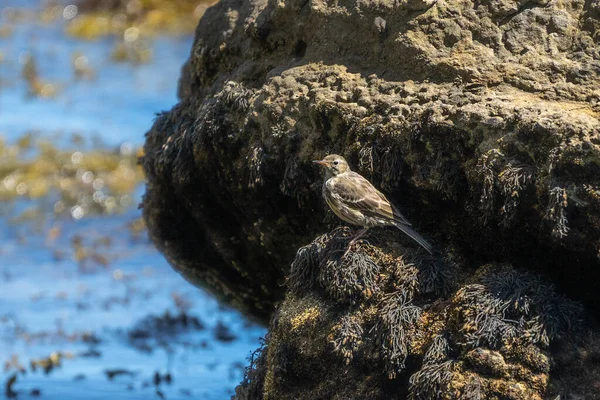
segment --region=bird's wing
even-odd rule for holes
[[[359,174],[354,172],[347,172],[336,176],[333,193],[341,201],[353,209],[361,212],[366,216],[383,219],[392,223],[410,224],[395,208],[382,193],[377,190],[370,182]]]

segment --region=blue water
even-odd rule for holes
[[[12,387],[20,399],[33,397],[39,390],[41,399],[143,399],[164,397],[168,399],[227,399],[241,379],[247,356],[259,345],[259,338],[265,334],[264,328],[252,324],[237,312],[221,305],[210,295],[192,286],[172,270],[144,233],[137,238],[127,227],[141,216],[137,207],[143,188],[138,188],[133,206],[122,215],[90,216],[80,220],[48,218],[41,224],[13,224],[9,216],[0,218],[0,397],[5,396],[4,385],[21,364],[27,373],[17,373],[17,380]],[[0,40],[0,138],[10,142],[31,130],[38,137],[50,137],[62,147],[73,149],[68,139],[73,132],[112,148],[128,141],[135,146],[143,145],[143,134],[151,125],[155,112],[168,109],[176,103],[176,89],[180,66],[187,57],[193,37],[158,37],[151,43],[154,53],[151,63],[140,65],[113,62],[110,57],[115,40],[111,38],[88,42],[66,37],[62,21],[47,23],[35,19],[11,25],[12,34]],[[59,86],[58,96],[48,99],[28,95],[27,83],[21,78],[22,59],[31,55],[35,58],[40,78]],[[74,54],[84,55],[95,72],[95,79],[75,79],[71,60]],[[46,374],[39,368],[32,372],[31,361],[48,357],[54,353],[63,354],[60,365]],[[166,311],[173,318],[183,312],[195,323],[152,329],[153,324],[159,324]],[[0,10],[8,5],[29,5],[35,11],[36,2],[0,0]],[[80,237],[87,256],[83,262],[78,261],[76,239]],[[126,373],[109,380],[106,370],[125,369]],[[137,329],[143,333],[142,338],[131,339]],[[160,382],[153,381],[156,373],[163,377]],[[172,377],[170,384],[163,378],[168,373]],[[0,26],[9,23],[0,16]]]
[[[176,86],[180,68],[190,51],[192,37],[158,37],[152,40],[153,55],[151,63],[136,65],[129,63],[111,61],[111,55],[115,42],[115,38],[104,38],[92,41],[84,41],[71,38],[64,34],[64,25],[59,21],[48,23],[37,21],[13,24],[7,23],[6,18],[0,16],[0,25],[10,26],[12,31],[9,37],[0,39],[0,51],[4,58],[0,65],[0,133],[6,138],[14,138],[30,130],[48,133],[77,133],[87,136],[97,136],[109,144],[117,144],[125,141],[139,144],[143,143],[143,133],[150,128],[154,113],[170,109],[176,102]],[[21,77],[23,62],[27,57],[33,57],[36,62],[42,81],[57,85],[58,93],[54,99],[44,99],[28,96],[27,84]],[[73,59],[82,55],[96,75],[93,79],[75,79]]]

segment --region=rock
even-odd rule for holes
[[[589,358],[577,365],[575,353],[597,349],[597,330],[589,319],[600,314],[600,247],[600,12],[595,2],[502,1],[412,2],[377,0],[332,4],[317,0],[245,1],[223,0],[207,10],[197,29],[194,45],[180,81],[180,104],[159,116],[147,136],[142,164],[149,181],[142,205],[150,236],[172,265],[193,283],[207,288],[223,300],[264,323],[272,318],[276,303],[285,298],[272,320],[268,342],[245,386],[239,388],[238,398],[257,398],[257,393],[272,393],[271,398],[324,398],[319,393],[336,393],[337,398],[384,398],[391,393],[423,399],[443,386],[451,399],[468,392],[496,398],[544,398],[547,393],[591,394],[594,368],[584,369],[575,383],[563,377],[594,363]],[[299,269],[314,262],[315,248],[296,250],[308,243],[326,248],[330,236],[315,244],[312,239],[340,224],[320,198],[321,175],[311,162],[329,153],[343,154],[352,167],[380,187],[459,274],[452,280],[444,274],[413,280],[420,289],[410,300],[389,282],[382,286],[372,276],[397,270],[400,261],[363,261],[349,272],[326,262],[320,269]],[[525,338],[527,326],[504,327],[506,316],[496,310],[486,329],[507,328],[499,337],[479,331],[481,322],[469,315],[469,289],[489,288],[498,268],[516,271],[515,284],[527,286],[541,274],[557,288],[544,293],[535,304],[574,304],[556,292],[583,303],[581,330],[564,338],[572,324],[566,320],[540,322],[542,327]],[[404,260],[416,249],[395,230],[376,230],[368,252]],[[435,332],[441,332],[452,351],[433,364],[423,363]],[[399,325],[381,318],[388,295],[408,310],[407,320]],[[400,349],[381,342],[369,350],[384,328],[407,334]],[[519,311],[517,316],[533,324],[548,311]],[[545,367],[560,357],[559,375]],[[424,315],[438,321],[435,329],[421,322]],[[316,383],[300,389],[300,378]],[[543,360],[542,365],[528,365],[528,359]],[[502,301],[510,294],[491,293]],[[526,342],[512,343],[515,334]],[[558,351],[552,343],[567,343]],[[305,280],[313,285],[295,287]]]

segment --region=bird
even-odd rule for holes
[[[348,223],[363,227],[352,238],[344,255],[346,255],[354,243],[366,234],[371,227],[395,226],[410,237],[432,255],[433,246],[416,232],[409,221],[402,215],[394,205],[363,176],[351,170],[347,162],[342,156],[335,154],[330,154],[323,159],[312,161],[325,168],[325,176],[322,188],[323,197],[331,209],[339,218]]]

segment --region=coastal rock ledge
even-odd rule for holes
[[[190,280],[270,328],[262,347],[254,354],[236,394],[236,399],[600,399],[600,242],[600,2],[596,0],[351,0],[343,2],[318,0],[222,0],[207,10],[199,23],[191,53],[180,78],[179,104],[158,116],[147,136],[142,164],[149,181],[142,205],[150,236],[174,268]],[[377,229],[342,258],[352,228],[342,227],[321,198],[322,175],[310,161],[330,153],[341,154],[390,198],[438,251],[430,257],[396,229]]]

